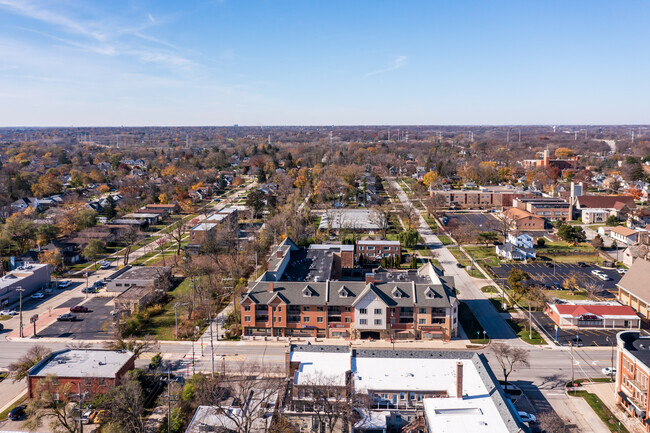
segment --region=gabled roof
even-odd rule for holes
[[[647,283],[650,281],[650,262],[642,259],[637,259],[628,271],[622,278],[617,285],[619,287],[639,298],[645,302],[650,304],[650,284]]]
[[[504,212],[507,217],[513,220],[527,219],[531,219],[533,218],[542,220],[542,218],[522,209],[516,208],[511,208]]]
[[[352,304],[354,307],[359,301],[370,293],[374,293],[386,306],[393,306],[397,303],[386,294],[380,290],[372,283],[368,283],[363,291],[359,295]]]
[[[578,197],[577,198],[577,203],[580,208],[605,208],[610,209],[614,208],[617,202],[625,203],[629,207],[636,207],[632,196],[618,195],[583,195]]]
[[[615,226],[610,229],[610,232],[613,232],[625,237],[628,237],[634,235],[638,233],[638,231],[626,227],[620,226]]]

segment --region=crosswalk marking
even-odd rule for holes
[[[144,352],[139,355],[138,359],[151,359],[159,352]],[[163,353],[161,354],[163,359],[170,359],[172,355],[171,353]]]

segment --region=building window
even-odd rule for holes
[[[350,317],[346,317],[345,319],[345,323],[350,323],[351,321]]]
[[[303,309],[303,311],[310,311],[310,307],[308,306],[304,306]]]
[[[360,314],[367,314],[367,309],[363,308],[362,308],[359,310]]]
[[[351,307],[345,307],[344,310],[346,312],[351,312]]]
[[[375,319],[374,322],[375,325],[381,325],[382,323],[382,319]]]
[[[282,317],[277,317],[278,321],[278,322],[282,322]]]
[[[52,384],[56,386],[57,385],[59,385],[59,382],[58,377],[52,377]]]
[[[245,316],[245,322],[250,322],[251,320],[251,316]]]
[[[251,309],[250,305],[246,305],[245,307],[244,305],[244,311],[251,311]]]
[[[374,308],[374,313],[375,315],[379,315],[382,314],[382,309],[380,308],[376,308],[375,310]]]
[[[420,307],[419,310],[419,314],[426,314],[426,308]]]
[[[418,321],[419,324],[421,325],[425,325],[426,323],[426,319],[424,318],[420,318]]]
[[[280,312],[282,311],[282,307],[280,306],[277,307],[279,313]]]
[[[99,384],[100,386],[104,386],[105,384],[105,380],[104,378],[100,378],[99,380]]]
[[[360,319],[360,324],[363,325],[367,325],[367,319]]]
[[[308,317],[304,317],[303,320],[304,322],[308,322],[310,321],[310,317],[306,316]]]
[[[317,321],[318,323],[322,323],[323,321],[323,317],[317,317]]]
[[[317,311],[324,311],[324,307],[322,306],[317,306]]]
[[[406,393],[402,392],[400,394],[400,400],[404,400],[405,398],[405,394]]]
[[[85,378],[85,384],[86,386],[90,386],[91,384],[91,379],[89,378]]]

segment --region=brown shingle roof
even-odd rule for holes
[[[614,208],[617,202],[625,204],[632,208],[635,207],[634,199],[632,196],[618,195],[584,195],[577,198],[578,204],[580,208],[602,208],[609,209]]]
[[[509,208],[505,213],[505,215],[509,218],[513,220],[517,220],[530,217],[539,219],[543,219],[543,218],[535,215],[527,211],[517,208]]]
[[[617,285],[624,290],[641,299],[646,303],[650,303],[650,284],[647,283],[650,281],[650,262],[646,260],[637,259],[632,266],[619,282]]]

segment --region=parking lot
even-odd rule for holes
[[[575,346],[577,340],[580,346],[588,347],[589,346],[605,346],[607,347],[615,345],[616,338],[616,334],[623,329],[574,329],[568,330],[558,329],[557,334],[557,343],[563,346],[568,346],[570,341]],[[547,316],[541,312],[533,312],[536,323],[545,329],[547,336],[550,336],[551,340],[555,340],[555,323]],[[642,335],[650,335],[646,330],[641,330]]]
[[[481,231],[497,230],[499,226],[499,223],[495,216],[491,213],[455,213],[447,212],[446,215],[448,217],[449,221],[447,225],[452,225],[469,224],[475,226]]]
[[[497,277],[498,282],[505,283],[511,269],[516,268],[526,272],[535,280],[546,285],[551,286],[555,283],[562,284],[564,280],[573,276],[579,277],[579,280],[593,282],[605,290],[598,295],[605,298],[615,298],[616,285],[620,280],[622,276],[612,269],[606,269],[593,265],[588,264],[584,267],[581,267],[576,264],[572,264],[545,262],[541,263],[521,264],[522,263],[507,264],[502,264],[501,266],[492,268]],[[596,268],[610,277],[610,281],[604,281],[590,273]]]
[[[104,297],[94,297],[81,305],[85,306],[91,311],[87,313],[74,313],[77,318],[75,322],[55,322],[38,333],[39,337],[70,338],[79,340],[110,339],[110,333],[103,324],[108,323],[112,323],[112,318],[110,313],[114,308],[112,304],[112,298]],[[74,297],[57,306],[57,308],[69,308],[80,304],[84,301],[85,297]]]

